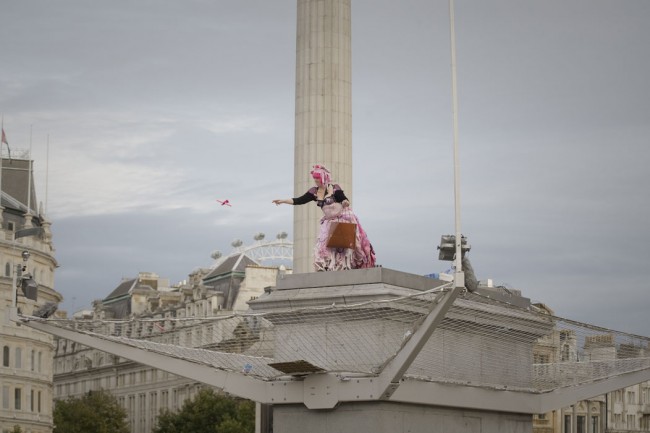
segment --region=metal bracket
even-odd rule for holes
[[[418,328],[397,354],[383,369],[378,378],[382,390],[380,394],[382,399],[389,399],[399,386],[401,379],[418,355],[431,336],[434,331],[443,320],[447,312],[454,302],[456,298],[464,288],[455,286],[441,296],[432,306],[429,312]]]

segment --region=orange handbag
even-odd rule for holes
[[[327,248],[349,248],[354,249],[356,246],[356,224],[352,223],[338,222],[331,222],[329,237],[327,244]]]

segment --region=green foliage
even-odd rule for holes
[[[23,433],[23,431],[19,425],[14,425],[13,430],[10,431],[10,433]]]
[[[224,395],[216,394],[212,389],[205,389],[200,391],[194,399],[186,401],[181,410],[177,412],[163,411],[158,419],[158,424],[152,433],[253,433],[255,426],[255,406],[253,402],[245,400],[240,400]]]
[[[56,401],[53,413],[54,433],[129,433],[130,429],[128,424],[126,411],[119,405],[115,397],[104,391],[95,392],[91,391],[80,398],[72,398]]]

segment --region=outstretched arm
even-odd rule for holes
[[[272,201],[276,206],[282,204],[289,204],[293,205],[294,203],[293,199],[277,199]]]
[[[285,204],[297,205],[301,205],[317,200],[314,194],[311,189],[301,196],[289,199],[278,199],[273,201],[276,205]]]

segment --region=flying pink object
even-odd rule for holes
[[[227,199],[223,201],[219,200],[215,200],[218,202],[223,206],[231,206],[230,202]]]

